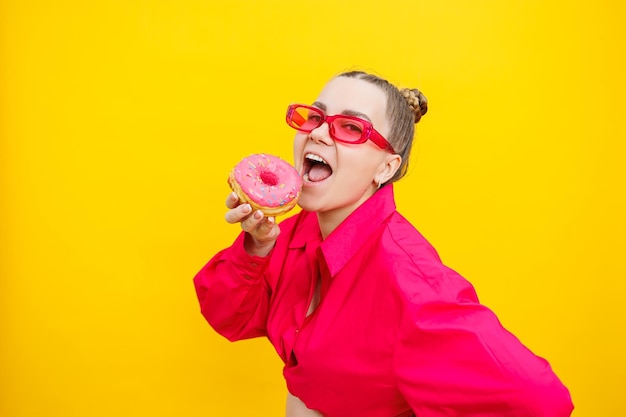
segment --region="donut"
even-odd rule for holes
[[[228,178],[228,182],[233,191],[237,194],[241,203],[248,203],[255,210],[261,210],[266,217],[282,215],[293,209],[297,202],[302,188],[302,180],[295,168],[279,157],[267,154],[254,154],[242,159],[231,171]]]

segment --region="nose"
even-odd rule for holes
[[[330,129],[328,123],[324,122],[318,127],[312,130],[309,134],[309,138],[313,141],[317,143],[321,143],[327,145],[332,145],[333,141],[330,135]]]

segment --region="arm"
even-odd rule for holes
[[[236,194],[232,193],[227,197],[226,205],[229,209],[224,218],[227,222],[233,224],[240,223],[243,231],[231,247],[220,252],[195,276],[194,283],[202,314],[217,332],[232,341],[266,335],[266,326],[269,304],[270,290],[264,277],[270,254],[281,231],[273,218],[265,218],[260,211],[253,212],[249,204],[241,204]]]
[[[502,327],[496,316],[487,308],[479,304],[471,285],[458,275],[446,283],[448,297],[435,296],[433,291],[426,289],[416,297],[401,326],[394,363],[399,389],[416,414],[422,417],[460,416],[469,417],[507,416],[512,417],[570,417],[573,407],[568,390],[559,380],[545,360],[536,356],[513,335]],[[452,270],[445,275],[457,275]]]
[[[266,323],[269,304],[270,290],[264,278],[264,272],[269,259],[248,254],[244,248],[245,233],[241,233],[237,239],[231,247],[220,252],[203,267],[194,278],[194,284],[203,315],[216,331],[231,341],[266,335]]]

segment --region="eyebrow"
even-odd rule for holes
[[[357,117],[369,121],[371,124],[371,120],[366,114],[359,112],[351,110],[345,110],[341,112],[341,114],[346,115]],[[320,102],[316,101],[312,105],[319,108],[325,112],[326,112],[327,108],[328,107],[324,104]]]

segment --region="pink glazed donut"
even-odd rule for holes
[[[291,210],[296,204],[302,188],[302,180],[295,168],[285,161],[276,156],[265,154],[253,154],[241,160],[229,174],[228,183],[233,190],[238,196],[241,202],[250,204],[253,210],[261,210],[265,216],[276,216],[284,214]]]

